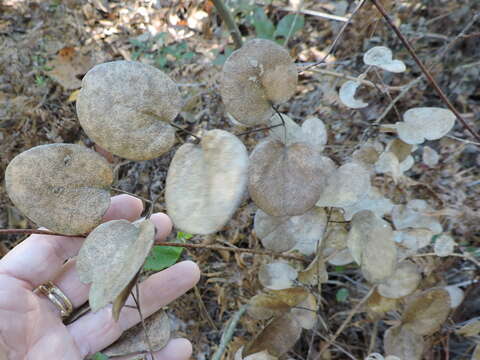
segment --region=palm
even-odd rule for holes
[[[60,288],[77,308],[87,301],[89,287],[79,281],[75,268],[75,257],[84,240],[79,238],[39,235],[32,235],[6,255],[0,262],[0,360],[35,359],[82,359],[103,349],[115,341],[127,329],[139,322],[138,312],[130,307],[123,308],[118,322],[113,320],[110,306],[95,313],[88,313],[67,326],[63,324],[59,311],[48,298],[34,292],[35,288],[50,280]],[[150,315],[191,288],[198,281],[199,275],[198,267],[191,262],[185,261],[152,276],[140,284],[140,306],[145,317]],[[105,216],[105,220],[124,218],[133,221],[141,215],[142,207],[140,201],[128,196],[113,197],[111,207]],[[155,354],[155,359],[182,360],[190,357],[191,345],[186,339],[174,339],[163,349]],[[157,240],[163,240],[171,230],[170,220],[164,214],[154,214],[151,219],[157,227]],[[129,299],[126,304],[133,305],[133,300]]]

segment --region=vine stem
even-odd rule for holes
[[[416,53],[412,46],[409,42],[400,31],[388,14],[382,4],[377,0],[370,0],[381,14],[387,23],[395,33],[400,40],[413,58],[417,64],[420,68],[422,72],[427,79],[438,95],[447,106],[455,115],[458,120],[463,126],[464,128],[468,130],[477,141],[480,141],[480,136],[473,130],[460,113],[454,106],[447,97],[434,78],[430,72],[420,59]]]
[[[232,317],[228,323],[221,337],[220,343],[218,348],[210,360],[220,360],[232,338],[238,323],[244,313],[247,309],[248,305],[243,305]]]
[[[235,49],[239,49],[243,44],[241,35],[237,26],[231,14],[227,8],[222,0],[212,0],[219,14],[224,21],[227,26],[235,44]]]
[[[309,260],[306,258],[300,256],[288,254],[282,254],[264,250],[231,247],[212,245],[185,243],[161,242],[155,244],[161,246],[181,247],[191,249],[206,249],[218,251],[227,251],[241,253],[250,253],[256,255],[269,256],[302,262],[308,264]],[[54,236],[80,237],[84,238],[88,235],[79,235],[71,236],[53,232],[47,230],[27,229],[0,229],[0,235],[5,234],[5,235],[14,234],[38,234]]]

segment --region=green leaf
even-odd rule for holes
[[[253,15],[250,19],[255,29],[256,35],[259,38],[269,39],[273,39],[273,35],[275,31],[274,25],[270,19],[265,15],[263,8],[256,8]]]
[[[155,245],[146,260],[144,266],[144,270],[149,271],[160,271],[173,265],[177,262],[184,248],[179,247],[165,246]]]
[[[184,232],[178,231],[177,234],[176,239],[182,241],[191,239],[193,236],[194,235]]]
[[[305,23],[304,16],[294,14],[290,14],[283,17],[279,22],[273,36],[276,39],[281,38],[286,39],[290,35],[290,39],[297,32],[303,28]]]
[[[92,356],[91,359],[92,360],[108,360],[109,358],[109,357],[102,353],[100,352],[98,352]]]
[[[348,289],[344,288],[340,288],[336,293],[336,298],[337,302],[346,302],[348,298],[349,294],[349,293]]]

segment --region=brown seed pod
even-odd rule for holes
[[[176,85],[168,76],[161,71],[151,66],[137,62],[127,61],[115,61],[97,65],[86,74],[82,82],[82,88],[78,96],[76,107],[79,120],[82,127],[91,139],[113,154],[132,160],[146,160],[160,156],[173,146],[175,130],[169,124],[180,111],[182,101]]]
[[[95,152],[81,145],[69,144],[50,144],[37,146],[18,155],[11,161],[6,170],[5,177],[7,193],[17,208],[39,226],[43,226],[52,231],[68,235],[77,235],[87,233],[99,224],[110,203],[110,195],[108,188],[113,180],[113,173],[107,161]]]
[[[298,142],[286,147],[280,140],[268,139],[257,145],[250,157],[249,178],[248,190],[256,205],[266,213],[272,216],[295,216],[303,214],[314,206],[320,195],[325,185],[324,169],[327,165],[324,157],[309,144]]]
[[[221,95],[227,111],[239,122],[250,126],[267,123],[273,114],[272,104],[278,104],[286,101],[295,93],[298,77],[297,70],[287,50],[271,41],[263,39],[253,39],[244,44],[241,48],[233,52],[226,61],[223,68],[221,86]]]

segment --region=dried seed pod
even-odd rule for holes
[[[8,166],[5,173],[6,189],[9,196],[17,208],[39,226],[43,226],[52,231],[68,235],[77,235],[87,233],[98,225],[110,204],[110,194],[108,189],[114,179],[111,167],[105,159],[95,152],[81,145],[69,144],[50,144],[35,147],[20,154],[13,159]]]
[[[286,101],[292,96],[296,89],[298,75],[293,60],[284,48],[269,40],[261,39],[254,39],[245,43],[242,47],[231,54],[224,65],[222,74],[221,95],[227,111],[239,122],[251,126],[261,124],[266,124],[273,114],[272,104],[278,104]]]
[[[224,130],[213,130],[206,133],[199,145],[185,144],[178,149],[171,163],[166,180],[166,191],[165,195],[168,214],[176,226],[184,231],[195,234],[207,234],[215,232],[221,229],[231,217],[237,208],[246,189],[248,165],[248,156],[246,148],[238,138]]]
[[[303,214],[314,206],[320,195],[325,185],[324,169],[328,166],[324,157],[309,144],[300,142],[287,146],[275,139],[269,139],[257,145],[250,157],[249,180],[248,188],[251,196],[256,205],[269,215],[276,216],[297,216]]]
[[[79,120],[82,127],[91,139],[113,154],[132,160],[146,160],[160,156],[173,146],[175,130],[169,124],[180,111],[182,102],[177,86],[168,76],[161,71],[151,66],[137,62],[127,61],[115,61],[97,65],[86,74],[82,81],[82,88],[78,96],[76,107]]]

